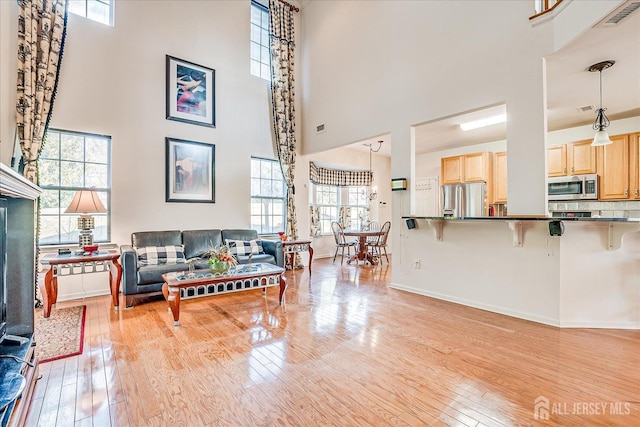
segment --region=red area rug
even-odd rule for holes
[[[83,349],[86,306],[84,305],[58,309],[52,308],[50,317],[47,319],[43,318],[42,309],[37,309],[35,313],[35,327],[36,355],[40,359],[40,363],[48,362],[82,354]]]

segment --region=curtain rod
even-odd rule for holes
[[[299,12],[299,8],[291,4],[284,0],[277,0],[280,2],[286,5],[291,9],[296,12]]]

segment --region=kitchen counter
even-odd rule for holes
[[[394,251],[394,279],[390,287],[525,319],[562,327],[617,328],[640,330],[640,290],[638,279],[640,275],[640,220],[636,218],[557,218],[556,217],[517,215],[506,217],[451,218],[426,216],[405,216],[395,229],[401,239]]]
[[[414,220],[413,224],[408,221],[407,226],[411,231],[415,226],[415,220],[424,220],[433,230],[437,241],[443,241],[443,230],[445,224],[482,223],[498,223],[503,222],[507,224],[512,233],[513,246],[522,247],[525,228],[530,228],[531,224],[547,222],[558,222],[570,224],[590,224],[603,226],[606,230],[605,242],[607,251],[619,249],[625,234],[640,231],[640,218],[609,218],[587,217],[551,217],[534,215],[528,216],[491,217],[452,217],[402,216],[402,220]],[[565,227],[561,225],[560,230],[554,231],[553,236],[563,236]]]
[[[489,217],[445,217],[441,216],[437,217],[417,216],[403,216],[402,219],[438,220],[451,221],[497,221],[501,220],[506,221],[569,221],[592,222],[640,222],[640,218],[611,218],[589,217],[560,217],[526,216]]]

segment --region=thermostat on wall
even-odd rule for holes
[[[405,178],[393,178],[391,181],[391,190],[393,191],[406,190],[407,188],[407,179]]]

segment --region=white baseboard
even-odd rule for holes
[[[418,294],[467,306],[505,315],[535,322],[557,327],[561,327],[560,322],[556,319],[548,318],[543,316],[539,316],[531,313],[527,313],[509,309],[503,307],[495,306],[466,299],[420,289],[402,285],[395,283],[391,283],[389,287],[396,289]]]
[[[61,302],[66,301],[82,299],[97,296],[110,295],[110,290],[97,290],[93,291],[85,292],[80,292],[62,295],[58,295],[57,301]]]
[[[601,329],[615,329],[636,330],[640,330],[640,322],[603,322],[581,321],[560,321],[560,328],[578,328]]]

